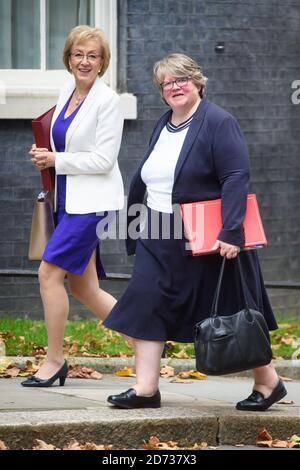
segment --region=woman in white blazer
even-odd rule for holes
[[[63,355],[64,330],[69,310],[68,296],[64,286],[64,278],[68,278],[70,289],[74,296],[102,320],[104,320],[116,302],[116,298],[99,288],[99,278],[105,277],[99,251],[99,242],[96,231],[97,225],[106,215],[105,211],[113,211],[123,208],[123,183],[117,161],[122,136],[123,122],[118,95],[105,84],[100,78],[105,72],[109,64],[110,56],[109,46],[102,31],[88,26],[77,26],[70,31],[65,44],[63,59],[67,69],[75,78],[60,94],[51,124],[51,144],[54,152],[33,145],[30,152],[33,164],[40,170],[54,166],[56,171],[55,210],[57,217],[57,225],[55,231],[45,249],[39,271],[40,290],[43,303],[48,336],[48,347],[46,360],[37,373],[23,382],[22,386],[37,387],[49,387],[58,379],[64,385],[68,367]]]

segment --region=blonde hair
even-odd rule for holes
[[[98,75],[103,76],[108,67],[110,60],[110,50],[109,45],[105,36],[102,30],[98,28],[91,27],[86,25],[80,25],[73,28],[69,33],[67,37],[63,53],[63,61],[66,68],[71,74],[71,69],[69,63],[69,58],[71,51],[72,47],[76,44],[82,43],[89,40],[93,39],[98,41],[101,49],[101,59],[102,57],[101,69]]]
[[[195,60],[184,54],[180,53],[172,53],[161,60],[155,63],[153,71],[154,75],[153,79],[155,84],[159,89],[162,95],[162,90],[161,85],[166,75],[170,75],[178,78],[187,76],[191,77],[193,82],[198,89],[201,97],[203,96],[205,87],[206,86],[207,78],[203,74],[200,67]]]

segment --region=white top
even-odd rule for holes
[[[163,128],[153,150],[143,166],[141,172],[141,177],[147,187],[147,206],[156,211],[167,213],[172,213],[172,193],[174,181],[174,175],[176,166],[181,149],[188,130],[189,125],[192,119],[192,117],[177,127],[169,123]]]

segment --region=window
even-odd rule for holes
[[[95,25],[95,4],[94,0],[62,0],[46,0],[46,7],[46,69],[57,69],[64,68],[62,62],[61,56],[67,34],[73,27],[79,24],[87,24],[91,26]]]
[[[6,69],[39,68],[39,59],[36,48],[39,42],[39,29],[40,25],[39,4],[39,0],[28,0],[27,2],[15,0],[1,0],[0,5],[0,67]]]
[[[78,24],[95,25],[95,0],[59,0],[2,0],[0,4],[0,69],[10,68],[15,69],[63,69],[62,52],[66,36],[70,29]]]
[[[31,118],[46,110],[55,100],[62,85],[71,76],[66,72],[62,59],[62,54],[66,36],[70,29],[78,24],[88,24],[92,26],[99,26],[105,33],[110,43],[112,58],[110,66],[104,77],[107,83],[115,90],[117,81],[117,0],[52,0],[0,0],[0,118]],[[124,102],[125,118],[136,119],[136,101],[133,95],[125,94],[120,96]]]

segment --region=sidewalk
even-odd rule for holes
[[[300,435],[300,379],[285,383],[288,393],[284,400],[288,401],[293,400],[293,404],[275,404],[265,413],[242,412],[235,409],[235,403],[249,395],[252,385],[252,379],[245,377],[209,377],[203,381],[193,380],[190,384],[171,383],[169,379],[161,379],[162,407],[157,409],[124,410],[114,408],[105,401],[109,394],[124,391],[133,384],[135,378],[117,377],[111,374],[104,374],[103,380],[67,379],[65,387],[54,386],[49,388],[24,388],[20,386],[21,379],[0,379],[0,437],[12,450],[31,447],[33,440],[37,438],[61,447],[73,438],[81,442],[94,442],[100,444],[111,444],[117,447],[138,448],[153,435],[159,437],[161,441],[178,441],[180,446],[206,442],[211,446],[222,445],[245,444],[253,445],[259,432],[264,428],[276,439],[286,439],[294,434]],[[107,360],[92,359],[101,371],[109,369]],[[122,360],[114,359],[114,371],[128,364],[128,359]],[[191,369],[189,361],[179,360],[181,370]],[[284,368],[277,365],[277,370],[281,376],[287,376],[287,363]],[[299,361],[294,361],[294,372],[299,370]],[[90,358],[80,358],[86,365],[90,365]],[[175,362],[167,359],[162,362]]]

